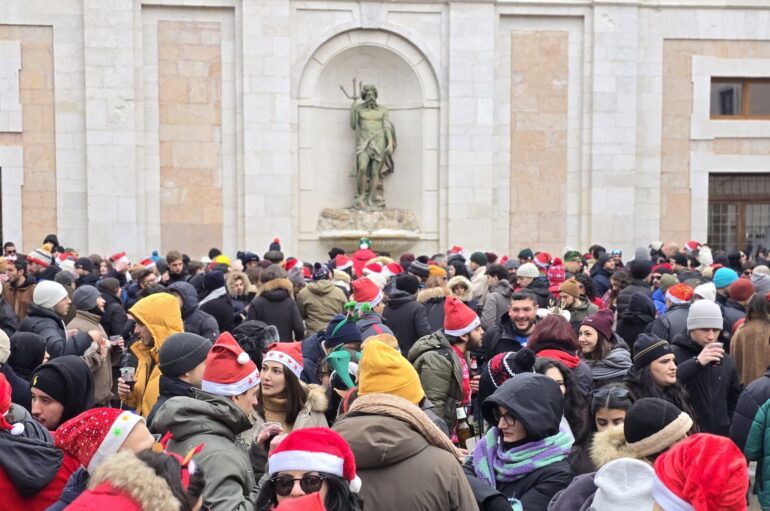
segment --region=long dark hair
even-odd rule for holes
[[[576,433],[575,445],[584,447],[588,445],[592,438],[597,433],[596,422],[596,413],[602,408],[613,409],[628,410],[635,400],[633,395],[629,392],[624,398],[620,398],[613,395],[612,390],[617,389],[629,390],[623,383],[611,383],[600,388],[606,388],[608,391],[606,396],[602,398],[591,397],[589,405],[583,409],[585,426],[578,436]]]
[[[181,464],[176,458],[162,453],[157,453],[150,451],[144,451],[137,454],[137,458],[154,470],[157,475],[165,480],[172,492],[174,496],[180,503],[180,511],[192,511],[195,506],[202,495],[205,485],[205,477],[201,466],[197,465],[194,473],[189,475],[189,481],[187,489],[184,488],[181,476]]]
[[[352,492],[347,481],[335,475],[319,471],[319,475],[326,478],[326,482],[328,490],[327,494],[324,500],[324,504],[327,511],[363,511],[364,507],[363,501],[357,494]],[[256,503],[256,511],[271,511],[277,504],[277,500],[273,483],[268,479],[263,484]]]
[[[662,389],[656,384],[652,376],[649,364],[640,369],[632,366],[629,372],[623,382],[629,390],[634,400],[635,401],[642,398],[650,397],[663,399],[671,403],[681,410],[690,415],[694,423],[697,423],[687,392],[681,384],[677,382]]]
[[[303,386],[298,378],[290,371],[285,366],[281,365],[285,382],[285,387],[282,396],[286,398],[286,424],[293,425],[298,415],[305,405],[308,395],[308,390]],[[255,409],[260,417],[265,417],[264,404],[264,399],[262,391],[262,387],[260,384],[257,395],[258,403]]]
[[[544,375],[549,369],[554,368],[560,371],[565,385],[564,404],[564,416],[573,432],[573,435],[577,438],[585,428],[585,416],[583,411],[586,408],[587,402],[572,376],[571,370],[561,363],[555,360],[546,358],[538,358],[535,363],[534,368],[537,373]]]
[[[590,276],[584,273],[578,273],[574,276],[578,282],[583,285],[585,292],[585,296],[591,303],[596,297],[596,293],[593,281]]]
[[[770,323],[770,319],[768,316],[768,299],[766,295],[758,293],[753,296],[748,305],[747,310],[746,321],[759,321],[765,323]]]
[[[609,341],[602,333],[595,329],[597,336],[597,342],[594,350],[588,353],[583,352],[582,349],[578,350],[578,354],[581,359],[594,361],[605,359],[611,351],[613,346]]]

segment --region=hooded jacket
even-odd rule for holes
[[[383,317],[397,339],[402,354],[406,354],[418,339],[433,332],[427,319],[427,315],[423,305],[416,301],[415,296],[407,292],[396,289],[391,293],[383,312]]]
[[[117,362],[120,357],[120,350],[110,350],[108,358],[103,359],[99,353],[98,346],[92,343],[83,355],[83,359],[89,367],[94,378],[94,397],[96,406],[108,406],[111,399],[113,382],[112,375],[112,361]],[[68,330],[73,329],[86,333],[93,329],[99,331],[103,339],[107,339],[107,335],[100,323],[100,316],[87,311],[77,310],[75,317],[65,328]]]
[[[552,300],[552,296],[549,290],[549,285],[548,280],[544,277],[537,277],[525,288],[536,295],[539,308],[548,308],[551,300]]]
[[[454,424],[456,417],[456,406],[463,398],[462,383],[462,372],[461,363],[442,330],[440,330],[418,340],[410,350],[407,357],[414,367],[418,374],[426,397],[434,404],[436,413],[448,425]]]
[[[444,306],[447,294],[443,288],[437,287],[432,288],[426,288],[420,291],[417,296],[417,302],[422,304],[425,310],[427,319],[431,332],[434,332],[443,328],[445,316]]]
[[[248,319],[262,321],[277,328],[280,340],[286,342],[297,340],[301,341],[305,337],[304,326],[299,310],[293,299],[293,285],[287,278],[278,278],[264,283],[259,294],[251,303],[248,313]]]
[[[234,327],[234,323],[235,311],[230,298],[227,292],[226,286],[222,286],[212,290],[200,301],[198,306],[200,310],[209,314],[216,319],[219,332],[231,332]]]
[[[499,282],[490,288],[484,300],[480,317],[482,327],[487,330],[493,326],[499,324],[501,317],[509,310],[512,291],[509,281],[504,279]]]
[[[161,374],[159,366],[158,351],[165,341],[170,335],[184,331],[179,307],[177,301],[172,295],[165,293],[156,293],[141,300],[128,311],[140,322],[146,326],[152,335],[155,344],[149,348],[140,340],[131,345],[131,352],[137,357],[138,363],[135,373],[135,385],[128,398],[124,400],[127,405],[136,409],[136,413],[146,418],[152,409],[159,396],[159,378]]]
[[[377,511],[426,511],[431,510],[454,511],[467,511],[477,509],[474,497],[463,473],[461,466],[451,453],[429,444],[425,438],[414,430],[405,422],[391,416],[362,414],[355,412],[350,412],[335,422],[333,429],[342,435],[351,447],[356,461],[356,472],[363,482],[359,495]]]
[[[631,297],[627,307],[625,311],[618,314],[618,321],[616,327],[616,331],[627,343],[631,351],[633,351],[633,346],[639,334],[644,332],[647,326],[655,320],[656,310],[653,300],[646,293],[634,293]]]
[[[595,264],[591,268],[590,273],[594,286],[596,292],[596,296],[602,296],[611,289],[610,273],[602,267],[609,261],[611,256],[606,253],[602,253]]]
[[[25,280],[21,285],[17,287],[12,282],[8,282],[2,286],[2,294],[5,302],[11,306],[19,322],[23,321],[27,316],[29,307],[33,302],[33,295],[36,284],[35,279],[29,275],[25,275]]]
[[[569,321],[576,333],[577,333],[583,320],[599,311],[599,307],[591,302],[585,297],[581,297],[577,306],[572,309],[568,309],[570,314],[570,319]]]
[[[38,334],[46,340],[46,350],[49,354],[51,359],[64,355],[73,355],[82,356],[91,345],[92,340],[87,332],[80,332],[70,338],[66,337],[65,325],[61,317],[52,310],[41,307],[33,303],[29,308],[29,314],[19,327],[19,331]]]
[[[168,286],[168,289],[181,297],[183,304],[181,311],[185,332],[197,334],[208,339],[213,343],[219,335],[219,328],[216,319],[210,314],[202,310],[198,306],[199,302],[197,292],[194,287],[186,281],[180,280]]]
[[[108,336],[121,335],[127,339],[131,332],[127,331],[132,323],[128,318],[126,312],[120,299],[108,289],[106,289],[101,282],[97,286],[103,299],[105,300],[105,311],[100,320],[100,323]]]
[[[301,316],[304,320],[308,333],[325,330],[328,324],[334,316],[342,311],[347,300],[345,293],[330,280],[322,280],[315,282],[311,282],[298,293],[297,306]]]
[[[378,313],[371,311],[364,314],[356,323],[362,334],[362,337],[365,341],[368,337],[384,333],[393,335],[393,331],[386,325],[384,320]]]
[[[653,291],[652,298],[656,308],[657,314],[661,315],[665,314],[666,310],[666,299],[665,294],[660,288]]]
[[[168,449],[183,456],[202,442],[206,446],[196,457],[196,461],[204,470],[206,477],[206,485],[203,496],[203,503],[213,511],[253,511],[256,500],[256,482],[245,442],[238,438],[239,434],[252,428],[249,419],[227,398],[195,389],[192,397],[176,397],[168,400],[158,411],[154,419],[154,428],[159,431],[168,431],[174,434],[168,445]]]
[[[621,291],[618,295],[616,302],[616,309],[619,314],[624,312],[629,306],[633,296],[636,293],[642,293],[651,298],[652,296],[652,292],[649,285],[642,280],[632,280],[631,284]]]
[[[702,347],[694,342],[688,334],[680,334],[674,339],[672,347],[677,365],[677,379],[686,389],[690,398],[695,416],[694,420],[698,425],[701,432],[726,436],[729,432],[730,424],[741,390],[741,383],[730,355],[725,353],[720,365],[712,365],[702,366],[695,357],[700,354]]]

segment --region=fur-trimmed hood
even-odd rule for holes
[[[624,429],[622,424],[613,426],[606,430],[595,434],[593,440],[590,450],[590,456],[597,469],[614,460],[621,458],[636,458],[628,448],[624,435]]]
[[[245,286],[244,295],[248,295],[251,293],[257,293],[257,287],[252,284],[245,272],[231,271],[227,273],[226,284],[227,291],[230,296],[234,297],[238,296],[235,294],[234,285],[236,280],[241,279],[244,283]]]
[[[277,278],[264,283],[259,291],[259,296],[263,296],[267,299],[273,301],[281,301],[287,297],[293,296],[294,286],[288,278]]]
[[[308,394],[304,409],[310,412],[320,412],[322,413],[326,411],[328,407],[328,399],[325,391],[322,386],[315,384],[310,384],[304,385],[308,390]]]
[[[434,287],[432,288],[426,288],[420,291],[417,296],[417,302],[422,303],[426,303],[431,300],[436,299],[436,300],[446,298],[447,292],[441,287]]]
[[[395,262],[392,258],[385,256],[378,256],[371,259],[366,262],[366,265],[377,263],[381,264],[383,267],[394,262]]]
[[[88,490],[82,494],[72,505],[74,509],[87,510],[108,508],[114,511],[130,508],[129,502],[137,505],[144,511],[171,511],[180,509],[180,503],[174,496],[166,481],[157,475],[154,470],[138,459],[132,452],[122,451],[107,458],[94,472],[91,476],[88,484]]]
[[[464,302],[468,302],[472,300],[473,296],[473,293],[470,280],[460,275],[457,275],[448,281],[447,286],[449,290],[450,295],[455,296]],[[460,296],[454,294],[453,289],[458,283],[463,283],[466,287],[466,293]]]

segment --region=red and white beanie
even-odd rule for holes
[[[302,342],[279,342],[271,345],[268,351],[263,358],[263,362],[274,362],[282,364],[287,368],[299,379],[303,369]]]
[[[284,264],[284,268],[287,272],[291,271],[295,267],[299,268],[303,268],[303,266],[304,266],[302,261],[296,258],[289,257],[285,262]]]
[[[156,267],[155,261],[152,259],[148,257],[141,260],[140,263],[143,266],[147,269],[152,269]]]
[[[393,262],[386,265],[382,270],[382,274],[387,278],[398,275],[404,272],[403,268],[397,262]]]
[[[221,396],[236,396],[243,393],[259,384],[259,369],[249,356],[240,346],[230,333],[224,332],[219,336],[206,358],[206,365],[202,380],[202,390]]]
[[[383,270],[382,264],[374,262],[376,263],[371,263],[366,265],[363,270],[364,275],[368,275],[372,273],[381,273]]]
[[[331,428],[313,427],[293,431],[273,450],[268,459],[268,469],[271,476],[277,473],[288,471],[322,472],[338,476],[348,481],[351,491],[357,493],[361,487],[361,480],[356,474],[355,458],[350,447],[343,437]]]
[[[92,474],[94,469],[102,463],[104,459],[118,451],[133,429],[140,422],[144,422],[144,418],[131,412],[113,408],[95,408],[86,411],[60,425],[55,434],[55,446],[74,458]]]
[[[352,282],[353,296],[352,294],[353,299],[357,304],[357,309],[366,302],[373,308],[379,304],[383,298],[383,294],[379,286],[376,285],[372,280],[367,277],[362,277]]]
[[[351,258],[346,256],[343,254],[338,254],[335,258],[335,268],[339,270],[344,270],[353,267],[353,262]]]
[[[29,253],[27,257],[28,262],[35,263],[41,266],[48,267],[54,261],[53,255],[44,248],[38,248]]]
[[[129,260],[125,252],[119,252],[109,257],[110,261],[116,264],[119,263],[125,264],[129,264]]]
[[[444,308],[445,315],[444,324],[444,330],[445,334],[456,337],[464,335],[476,329],[480,324],[480,320],[477,314],[460,300],[453,296],[448,296],[445,301]]]

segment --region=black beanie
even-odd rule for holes
[[[14,371],[17,375],[30,382],[32,373],[43,361],[45,354],[45,350],[46,340],[41,336],[31,332],[15,332],[10,339],[10,354],[7,363]]]
[[[163,343],[158,353],[160,371],[163,375],[176,378],[193,369],[205,361],[208,354],[212,347],[211,341],[201,336],[191,333],[183,332],[170,335]]]
[[[642,260],[635,260],[630,261],[627,265],[633,279],[638,280],[642,280],[646,278],[651,274],[652,270],[652,265],[650,261]]]
[[[64,409],[60,420],[60,424],[78,415],[94,406],[94,384],[91,372],[86,364],[80,357],[72,355],[59,357],[37,367],[33,373],[31,386],[44,392],[63,405]]]
[[[639,334],[633,346],[633,363],[635,369],[640,369],[650,364],[655,360],[663,356],[673,353],[671,346],[667,341],[650,334],[643,333]]]
[[[627,410],[623,426],[624,436],[630,450],[637,458],[645,457],[662,452],[684,437],[692,427],[692,419],[684,412],[668,401],[658,398],[642,398],[637,401]]]
[[[413,295],[416,294],[419,289],[420,281],[418,277],[409,273],[405,273],[398,276],[396,280],[396,287],[398,290],[406,292]]]

